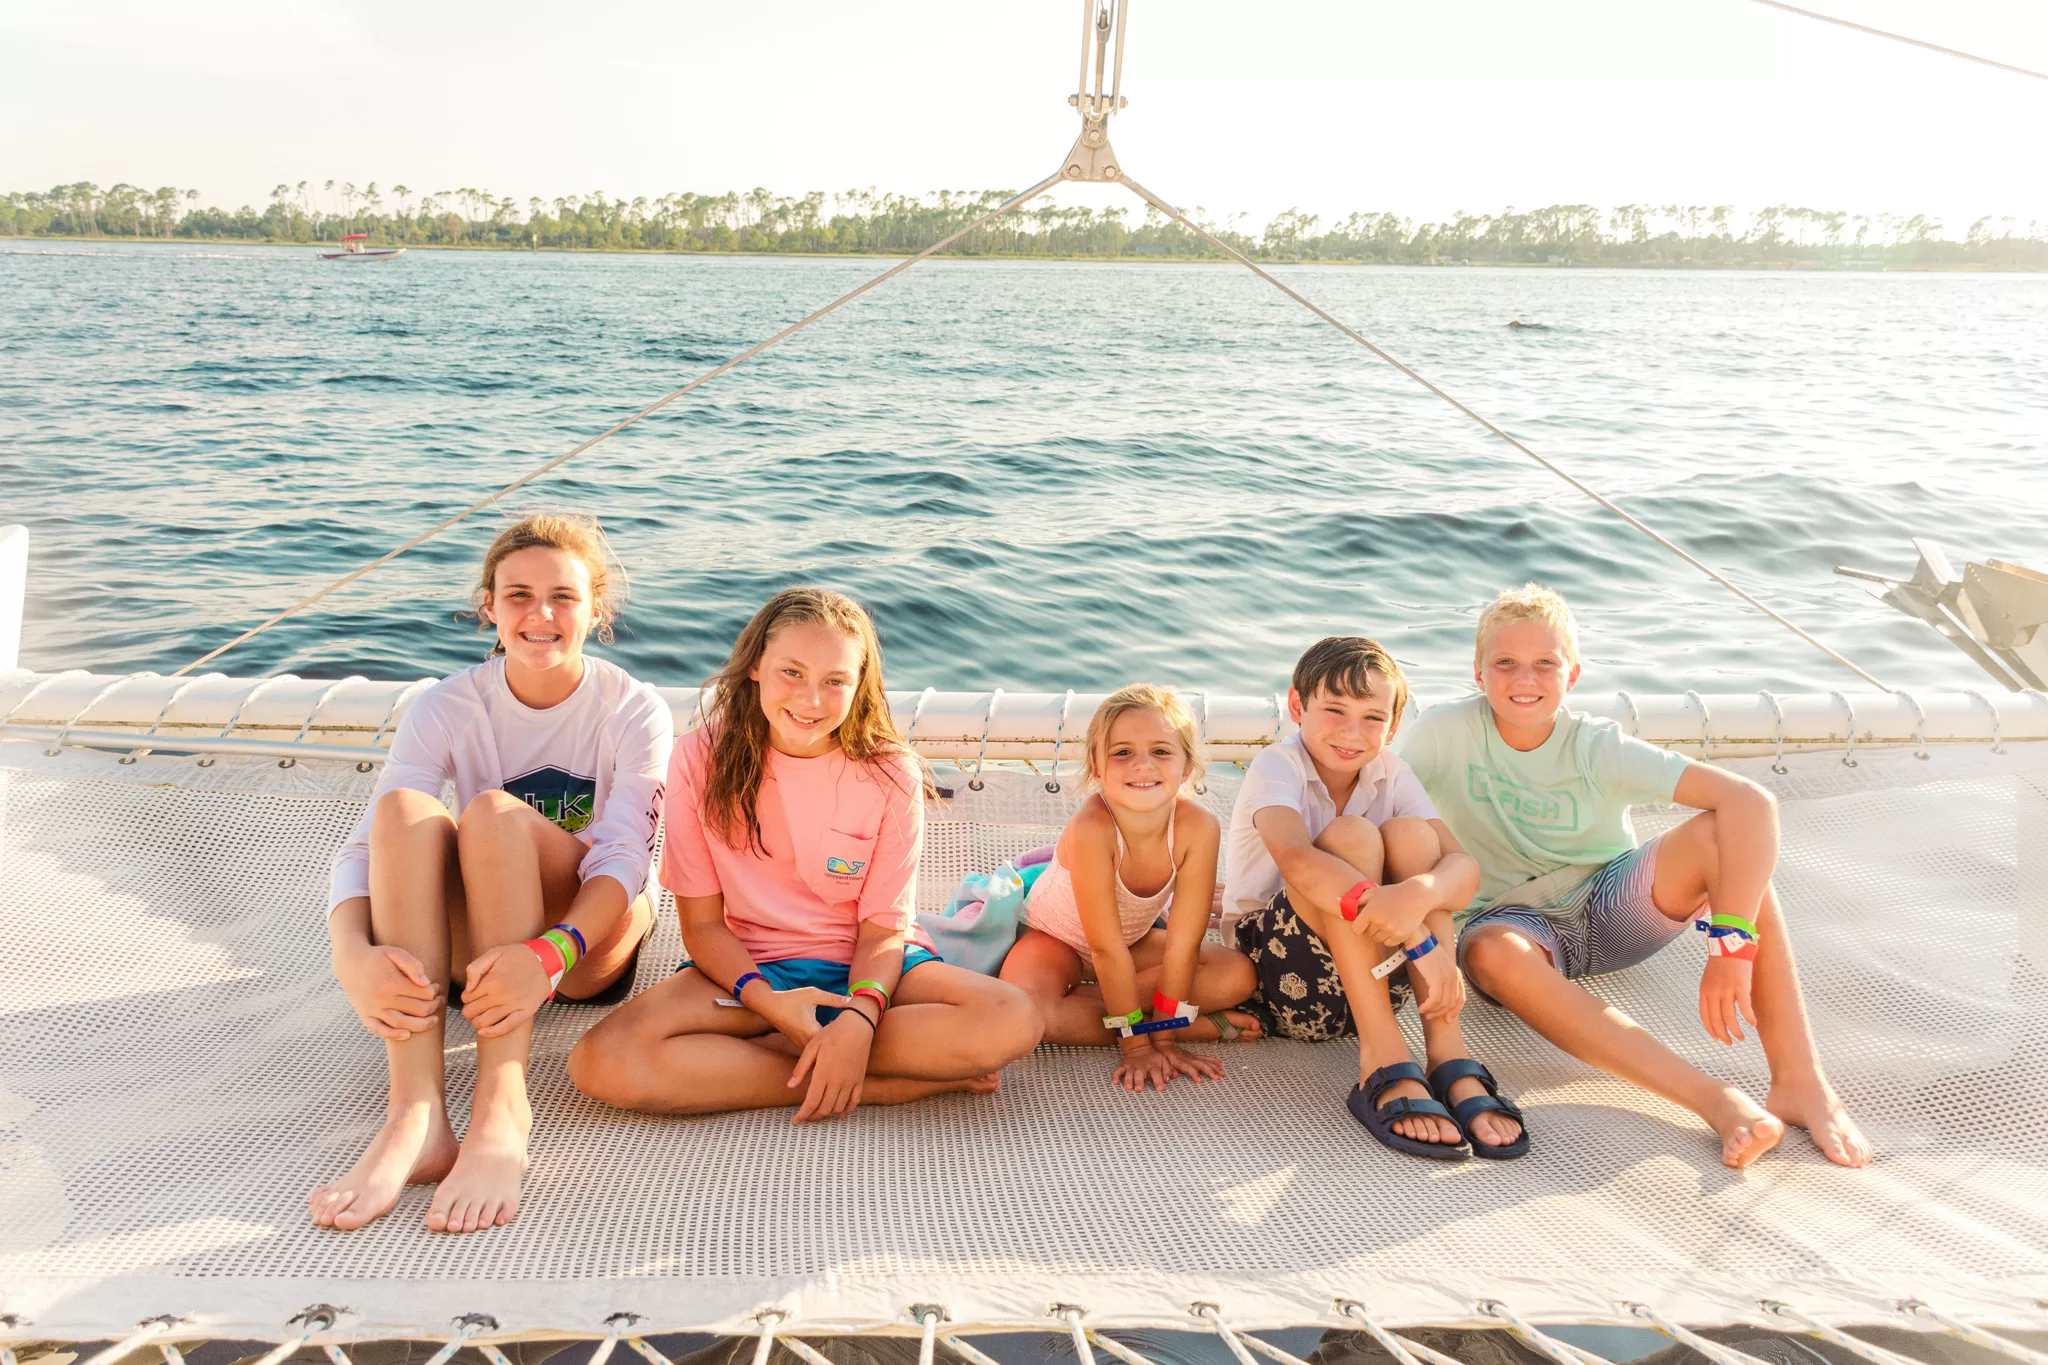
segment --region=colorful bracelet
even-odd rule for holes
[[[857,985],[848,993],[849,1001],[864,996],[873,999],[877,1005],[877,1020],[890,1008],[890,1002],[887,994],[876,982],[864,981]]]
[[[1193,1019],[1184,1017],[1172,1017],[1145,1021],[1134,1025],[1128,1030],[1129,1035],[1143,1035],[1190,1027]]]
[[[563,977],[583,955],[581,937],[574,929],[566,925],[557,925],[545,931],[539,937],[524,941],[523,945],[533,952],[549,978],[549,999],[553,996]]]
[[[750,980],[759,979],[768,984],[772,991],[773,985],[764,974],[757,970],[750,970],[742,975],[734,984],[731,994],[735,1003],[743,1006],[742,994],[746,985]]]
[[[1437,949],[1440,945],[1433,932],[1426,935],[1425,939],[1419,944],[1403,949],[1403,957],[1408,961],[1416,961]]]
[[[1360,913],[1359,900],[1366,891],[1376,889],[1378,884],[1368,879],[1362,880],[1352,887],[1340,898],[1339,907],[1341,917],[1347,922],[1354,922]]]
[[[1104,1016],[1101,1021],[1104,1028],[1125,1037],[1132,1037],[1144,1019],[1143,1010],[1134,1009],[1126,1015]]]
[[[1184,1021],[1190,1023],[1200,1015],[1199,1008],[1191,1002],[1172,999],[1156,989],[1151,1004],[1152,1014],[1168,1019]]]
[[[1757,949],[1757,940],[1734,927],[1717,927],[1709,931],[1708,948],[1709,956],[1729,957],[1754,962]]]
[[[878,996],[879,1002],[885,1010],[891,1005],[891,992],[877,981],[869,978],[853,983],[849,989],[849,996],[868,991]]]
[[[1714,913],[1711,917],[1711,929],[1731,929],[1741,933],[1752,939],[1756,939],[1759,935],[1758,926],[1752,921],[1732,914]]]
[[[1371,975],[1374,980],[1382,980],[1405,965],[1408,960],[1405,950],[1399,950],[1386,958],[1372,969]]]

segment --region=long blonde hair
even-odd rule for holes
[[[1085,758],[1090,785],[1100,786],[1108,737],[1115,721],[1127,712],[1145,710],[1155,711],[1176,731],[1189,767],[1182,784],[1183,790],[1200,783],[1207,770],[1194,712],[1175,690],[1151,684],[1140,683],[1127,686],[1103,699],[1090,719],[1085,736]]]
[[[768,763],[769,725],[760,701],[759,685],[749,676],[761,660],[771,635],[789,625],[820,624],[836,629],[859,644],[862,657],[851,708],[835,734],[843,753],[853,762],[877,765],[908,750],[895,727],[884,690],[881,645],[871,617],[858,603],[838,592],[812,586],[784,590],[767,601],[742,630],[724,667],[703,685],[699,711],[711,733],[710,770],[701,796],[704,825],[731,848],[765,854],[757,806]]]
[[[596,518],[572,513],[540,513],[524,516],[502,530],[487,549],[471,599],[471,613],[478,617],[480,630],[485,623],[481,611],[495,589],[495,574],[505,558],[528,548],[549,548],[571,553],[584,563],[589,575],[593,609],[592,635],[604,644],[612,640],[611,626],[623,611],[627,594],[626,576]],[[502,642],[497,642],[490,653],[494,656],[504,652]]]

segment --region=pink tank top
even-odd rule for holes
[[[1024,908],[1024,923],[1051,935],[1075,950],[1086,961],[1091,960],[1091,949],[1079,915],[1071,877],[1056,851],[1050,865],[1034,884]],[[1117,847],[1114,888],[1122,939],[1127,947],[1141,939],[1170,905],[1178,868],[1158,891],[1143,897],[1129,890],[1120,874],[1126,844],[1119,826],[1116,831]],[[1173,864],[1174,833],[1178,810],[1168,826],[1169,865]]]

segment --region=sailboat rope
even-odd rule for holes
[[[1034,199],[1060,180],[1076,178],[1081,168],[1070,165],[1009,198],[947,236],[578,445],[433,526],[398,547],[358,567],[175,671],[179,677],[217,658],[557,468],[605,440],[791,336],[1002,215]],[[1110,163],[1102,178],[1119,181],[1150,205],[1241,264],[1379,358],[1708,577],[1881,691],[1893,692],[1886,684],[1576,477],[1543,456],[1296,291]],[[1083,0],[1080,87],[1072,98],[1090,135],[1106,141],[1107,121],[1123,104],[1120,89],[1129,0]],[[1094,91],[1087,89],[1090,49],[1095,57]]]
[[[1917,47],[1934,52],[2032,78],[2048,80],[2048,74],[1989,58],[1786,3],[1782,0],[1755,0],[1756,3],[1822,22]]]

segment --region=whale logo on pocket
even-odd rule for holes
[[[826,858],[826,869],[828,873],[840,876],[858,876],[866,865],[865,861],[853,861],[834,856]]]

